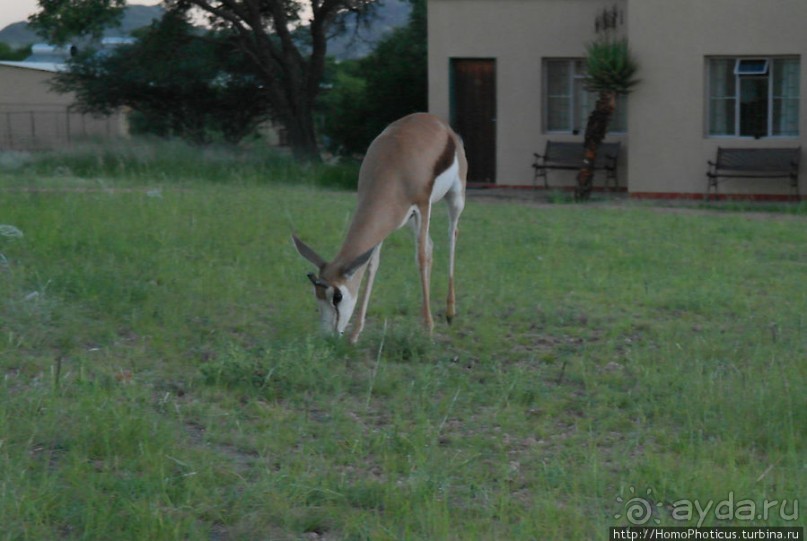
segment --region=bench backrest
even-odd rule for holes
[[[583,144],[578,142],[560,142],[547,140],[545,154],[547,162],[568,163],[573,164],[582,162],[585,150]],[[620,142],[601,143],[598,150],[595,162],[595,167],[600,168],[604,167],[611,160],[616,160],[620,147]]]
[[[717,153],[717,168],[722,169],[742,171],[789,171],[798,168],[800,157],[800,148],[720,148]]]

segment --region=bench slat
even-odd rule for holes
[[[534,185],[539,177],[543,177],[545,188],[549,188],[547,171],[551,169],[556,170],[579,170],[582,166],[585,153],[585,149],[582,142],[562,142],[547,140],[544,155],[536,154],[533,166],[535,172],[533,181]],[[621,142],[602,143],[598,149],[593,170],[605,170],[606,186],[611,179],[614,184],[614,189],[618,188],[617,173],[617,160]]]
[[[791,170],[794,164],[798,164],[800,149],[782,148],[768,148],[736,149],[718,148],[717,169],[722,169],[740,171],[765,171],[786,172]]]
[[[768,178],[773,179],[786,178],[790,180],[790,186],[794,196],[799,199],[798,180],[801,148],[728,148],[718,147],[715,162],[708,161],[706,201],[709,200],[712,188],[717,196],[718,181],[722,178]]]

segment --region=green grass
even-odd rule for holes
[[[14,225],[23,235],[0,238],[0,539],[210,539],[214,540],[293,539],[604,539],[609,526],[626,525],[627,500],[650,489],[655,519],[666,525],[696,524],[675,519],[676,502],[739,500],[791,502],[804,495],[807,434],[807,288],[807,232],[803,218],[755,218],[729,213],[662,213],[644,205],[535,207],[470,201],[461,222],[457,277],[459,315],[451,328],[439,320],[432,340],[418,327],[419,292],[410,231],[397,232],[386,242],[366,330],[357,347],[315,335],[316,311],[307,278],[308,264],[295,253],[289,238],[293,230],[327,256],[335,253],[355,203],[352,193],[316,187],[319,174],[345,179],[347,169],[301,168],[280,158],[218,157],[205,168],[185,149],[169,164],[159,151],[150,159],[115,153],[94,162],[79,154],[5,160],[1,175],[0,224]],[[433,310],[444,313],[447,219],[440,208],[434,218]],[[766,519],[720,520],[711,513],[704,525],[795,525],[788,515],[772,511]]]

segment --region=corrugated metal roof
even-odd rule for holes
[[[5,66],[16,67],[22,69],[26,69],[42,71],[53,73],[65,70],[67,65],[63,63],[45,62],[12,61],[0,61],[0,66]]]
[[[50,44],[39,43],[32,46],[32,54],[23,61],[0,61],[0,65],[55,73],[66,69],[66,61],[77,53],[77,47],[74,45],[59,46]],[[137,41],[131,37],[106,37],[101,40],[101,49],[108,51],[122,45],[134,44]]]

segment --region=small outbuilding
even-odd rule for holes
[[[47,45],[35,45],[29,58],[22,62],[0,61],[0,150],[36,150],[62,147],[81,140],[127,136],[128,125],[125,113],[120,111],[110,115],[97,116],[79,113],[75,109],[75,96],[71,93],[61,94],[53,91],[50,84],[55,73],[65,68],[65,63],[71,52],[71,47],[60,48]]]

